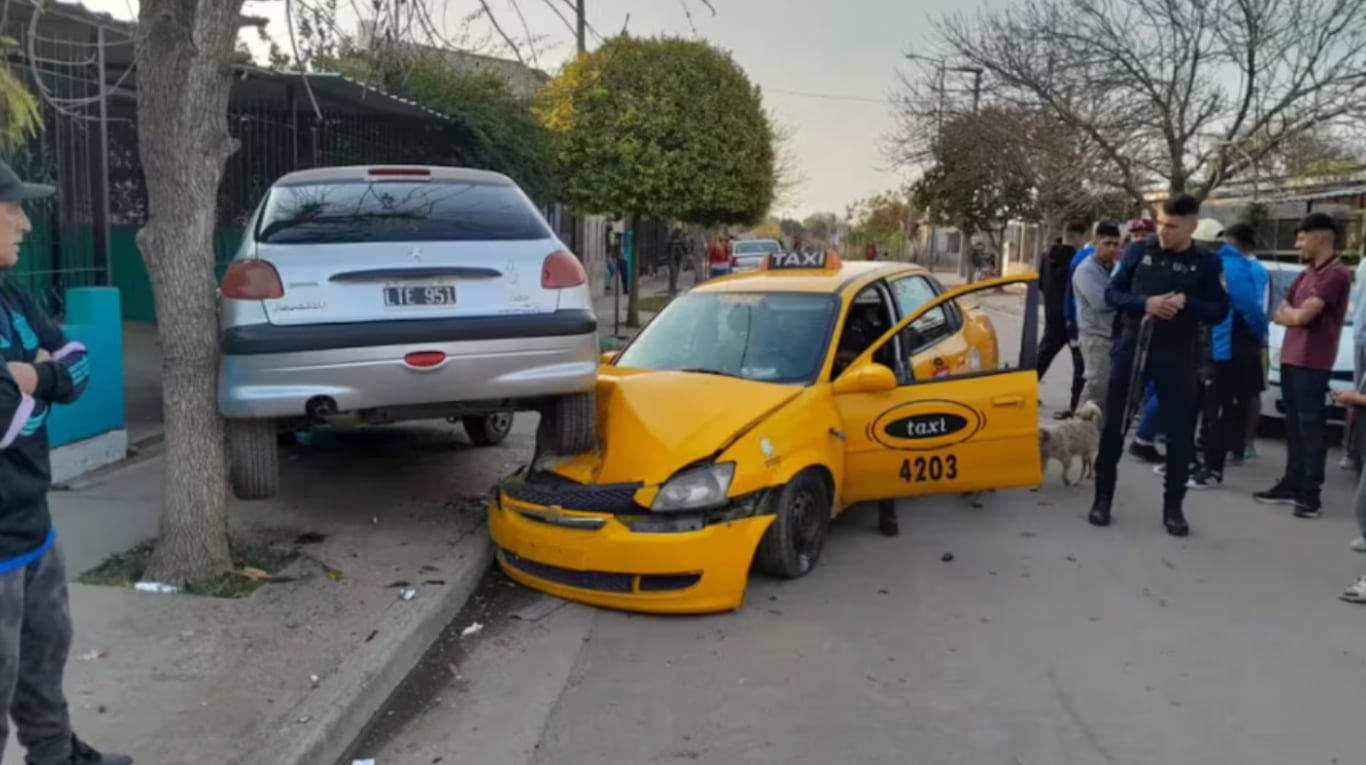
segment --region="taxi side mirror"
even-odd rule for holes
[[[620,353],[620,351],[612,350],[614,351],[607,351],[602,353],[600,357],[600,364],[605,365],[610,365],[617,357]]]
[[[892,370],[883,364],[875,363],[868,363],[856,369],[850,370],[841,375],[834,383],[834,394],[839,395],[862,393],[876,393],[894,390],[897,386],[896,377]]]

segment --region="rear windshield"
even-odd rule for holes
[[[552,235],[542,216],[515,186],[444,182],[368,182],[360,181],[280,186],[271,190],[257,227],[256,238],[261,243],[292,244],[367,242],[494,241],[541,240]]]

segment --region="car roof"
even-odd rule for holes
[[[921,266],[902,262],[844,261],[838,269],[765,271],[761,270],[729,275],[707,281],[691,290],[704,293],[719,292],[795,292],[841,294],[849,286],[860,286],[878,278],[929,272]]]
[[[374,169],[392,169],[425,170],[431,174],[424,177],[440,181],[450,181],[489,185],[514,186],[514,182],[507,176],[496,172],[466,168],[429,165],[398,165],[370,164],[313,168],[288,173],[275,182],[275,186],[325,182],[365,180]],[[402,176],[388,178],[389,181],[402,181]]]

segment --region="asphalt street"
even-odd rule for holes
[[[888,540],[875,533],[872,507],[855,508],[837,519],[821,565],[805,579],[779,582],[754,575],[741,611],[712,617],[648,617],[569,604],[516,586],[495,572],[379,718],[355,752],[382,765],[646,763],[932,763],[946,765],[1175,764],[1303,765],[1362,762],[1361,710],[1366,708],[1366,610],[1337,601],[1336,593],[1366,569],[1366,556],[1350,552],[1353,475],[1339,471],[1331,453],[1324,517],[1298,521],[1285,509],[1253,504],[1249,493],[1272,483],[1284,462],[1282,442],[1263,439],[1260,458],[1231,471],[1226,488],[1189,496],[1192,537],[1171,539],[1160,528],[1160,478],[1132,460],[1123,462],[1114,526],[1096,530],[1084,522],[1091,486],[1066,490],[1052,471],[1041,491],[994,492],[977,507],[957,496],[901,501],[902,535]],[[1064,354],[1043,385],[1044,416],[1064,401],[1071,364]],[[1003,334],[1019,321],[993,297],[993,314]]]

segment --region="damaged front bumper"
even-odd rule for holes
[[[742,605],[748,574],[757,545],[774,517],[754,514],[761,504],[762,492],[733,501],[729,506],[707,513],[651,513],[622,504],[616,512],[582,511],[513,498],[505,485],[497,490],[489,508],[489,528],[501,569],[518,583],[567,599],[620,610],[663,613],[704,613],[734,610]]]

